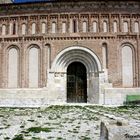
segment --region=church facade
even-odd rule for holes
[[[58,1],[54,1],[34,3],[22,3],[18,4],[10,3],[0,5],[0,87],[0,106],[40,106],[55,103],[89,103],[94,104],[121,105],[126,99],[126,95],[131,94],[140,94],[140,33],[140,2],[128,0],[123,1],[121,0],[106,0],[99,1],[93,0],[71,0],[68,2],[64,0],[60,0]]]

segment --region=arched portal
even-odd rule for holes
[[[98,57],[94,52],[87,48],[79,46],[72,46],[74,47],[70,47],[66,48],[59,53],[58,54],[54,60],[51,68],[49,71],[48,78],[48,82],[49,92],[52,94],[50,95],[54,94],[54,96],[57,100],[67,102],[82,102],[95,103],[95,104],[99,102],[99,90],[100,76],[102,69],[100,61]],[[75,99],[78,97],[74,97],[74,99],[67,100],[67,80],[69,80],[69,76],[68,76],[70,72],[68,72],[74,70],[72,69],[76,69],[75,72],[79,72],[77,71],[83,70],[83,75],[85,78],[84,82],[86,85],[86,87],[84,87],[85,92],[84,97],[85,95],[85,98],[81,97],[79,97],[84,99],[79,100]],[[76,74],[77,75],[79,73],[76,73]],[[86,94],[87,91],[87,96]]]
[[[82,103],[88,102],[87,101],[87,80],[86,67],[80,62],[74,62],[70,64],[67,69],[67,102]]]

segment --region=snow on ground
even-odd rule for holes
[[[56,106],[52,106],[41,108],[0,108],[0,140],[55,140],[99,140],[100,132],[100,123],[102,119],[111,120],[113,116],[114,117],[124,117],[122,118],[127,119],[130,121],[140,121],[140,108],[138,107],[128,107],[130,108],[122,107],[105,107],[89,105],[82,106],[72,105],[73,106],[67,105],[54,105]]]

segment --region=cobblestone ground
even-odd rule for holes
[[[54,105],[56,106],[51,106],[44,108],[0,108],[0,140],[55,140],[99,140],[100,130],[100,123],[102,119],[110,120],[112,115],[116,117],[122,117],[128,120],[129,121],[134,121],[140,122],[140,107],[114,107],[91,106],[93,105],[85,106],[75,106],[64,105],[62,106],[58,105]]]

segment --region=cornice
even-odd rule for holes
[[[20,14],[25,13],[23,14],[30,13],[43,13],[45,12],[50,13],[54,12],[58,13],[67,12],[88,12],[88,11],[95,12],[101,12],[99,11],[108,12],[129,12],[135,12],[140,13],[140,2],[136,1],[126,1],[128,2],[122,1],[101,1],[87,0],[89,1],[84,1],[78,2],[80,1],[72,2],[67,2],[63,1],[63,2],[50,3],[44,2],[46,3],[39,3],[21,4],[10,4],[0,5],[0,15],[9,14]]]

